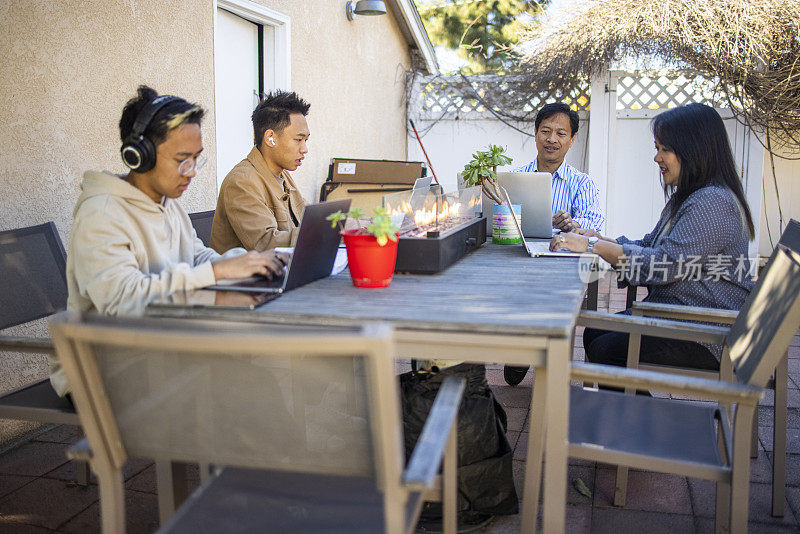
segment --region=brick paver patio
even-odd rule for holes
[[[567,532],[613,533],[644,532],[655,534],[662,532],[713,532],[714,499],[715,489],[713,483],[696,479],[632,470],[629,477],[627,505],[623,508],[613,507],[614,469],[606,465],[574,460],[570,461]],[[66,460],[65,451],[78,437],[76,428],[63,425],[44,429],[0,453],[0,533],[99,533],[99,510],[97,486],[80,487],[73,483],[73,465]],[[750,509],[750,532],[798,532],[800,526],[800,339],[795,335],[789,355],[789,405],[788,420],[787,501],[783,519],[770,516],[772,441],[772,394],[768,393],[759,410],[759,456],[751,462]],[[508,436],[514,449],[514,472],[520,494],[529,425],[532,372],[516,388],[505,385],[501,365],[487,365],[487,377],[497,397],[508,413]],[[155,468],[150,461],[131,460],[124,469],[129,533],[154,532],[158,526]],[[600,283],[599,309],[615,312],[624,308],[625,294],[606,279]],[[487,533],[519,532],[519,515],[496,518],[482,530]],[[593,492],[591,498],[579,493],[573,486],[578,478]],[[577,336],[574,359],[583,359],[582,339]],[[191,476],[197,485],[196,472]]]

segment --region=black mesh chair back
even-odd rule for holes
[[[48,222],[41,225],[0,232],[0,292],[3,304],[0,308],[0,330],[51,315],[56,312],[66,308],[67,296],[66,269],[66,254],[54,223]]]
[[[783,246],[795,252],[800,253],[800,222],[794,219],[790,219],[779,239],[778,244]],[[760,273],[761,277],[765,276],[769,270],[772,263],[780,248],[776,246]]]
[[[775,368],[785,353],[800,323],[800,255],[779,243],[771,259],[769,266],[765,269],[738,315],[726,339],[736,375],[740,381],[761,387],[765,387]]]
[[[794,219],[790,219],[785,228],[783,233],[780,238],[779,243],[795,251],[800,251],[800,222]]]
[[[215,210],[193,213],[189,214],[193,226],[197,235],[206,246],[209,246],[211,235],[213,219],[215,211]]]

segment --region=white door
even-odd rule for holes
[[[259,25],[222,9],[217,9],[215,35],[215,98],[217,138],[217,189],[229,171],[248,154],[254,144],[251,114],[258,102],[259,91],[264,85],[259,73],[259,63],[262,57],[259,53]]]

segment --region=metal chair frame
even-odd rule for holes
[[[800,324],[800,255],[779,244],[769,270],[761,277],[735,322],[729,327],[593,312],[581,312],[578,325],[626,333],[710,343],[723,344],[725,355],[732,363],[734,375],[739,383],[594,364],[573,363],[570,379],[632,389],[647,389],[718,400],[720,407],[709,407],[690,402],[600,391],[594,393],[581,390],[573,395],[596,395],[597,402],[570,403],[569,451],[571,456],[651,470],[709,479],[717,482],[716,532],[746,532],[748,512],[750,432],[758,401]],[[668,438],[653,443],[648,432],[612,432],[601,439],[575,421],[583,421],[587,427],[618,418],[615,427],[624,428],[625,416],[631,417],[632,410],[656,412],[657,407],[666,405],[675,413],[663,421],[678,422]],[[658,447],[666,441],[679,448],[687,440],[699,438],[697,433],[688,434],[681,423],[685,419],[679,414],[696,414],[699,410],[714,416],[706,426],[705,451],[718,449],[719,457],[713,461],[692,457],[694,446],[673,455],[665,452]],[[602,400],[613,394],[617,405],[624,403],[625,411]],[[536,448],[528,461],[541,461],[543,450]],[[731,405],[733,422],[729,421],[726,405]],[[543,422],[530,432],[544,432]],[[653,428],[662,431],[661,426],[650,423]],[[544,409],[537,405],[532,410]]]
[[[773,438],[774,454],[772,469],[772,515],[776,517],[784,517],[785,506],[788,392],[788,350],[776,368],[774,378],[767,386],[775,391],[773,410]],[[627,295],[628,303],[627,308],[632,309],[632,315],[677,320],[713,322],[730,326],[735,320],[739,312],[732,310],[713,309],[635,301],[637,287],[629,286]],[[721,380],[730,382],[734,380],[731,361],[723,356],[719,372],[668,366],[643,364],[639,362],[641,335],[631,333],[629,342],[627,367]],[[780,244],[796,252],[800,252],[800,222],[790,219],[779,241]],[[628,473],[626,467],[618,467],[615,489],[614,504],[618,506],[625,506]],[[758,458],[758,410],[754,416],[751,438],[751,458]],[[634,393],[631,389],[626,393]]]
[[[49,379],[42,379],[5,393],[0,398],[0,418],[80,426],[80,422],[76,412],[69,401],[58,396],[50,384]],[[0,245],[5,241],[38,234],[46,240],[51,258],[60,274],[64,290],[64,299],[56,305],[61,309],[66,308],[66,253],[55,224],[51,221],[40,225],[0,232]],[[0,351],[48,354],[54,354],[54,348],[50,339],[13,336],[0,336]],[[46,317],[57,311],[43,308],[7,324],[0,325],[0,330]],[[76,467],[77,484],[88,485],[89,470],[87,462],[77,462]]]
[[[172,321],[167,329],[163,320],[92,318],[64,311],[51,319],[50,326],[57,351],[73,387],[75,400],[88,440],[76,445],[72,454],[89,458],[100,483],[102,532],[116,533],[125,531],[124,494],[121,469],[128,455],[138,453],[124,444],[95,356],[93,343],[136,349],[146,357],[147,351],[176,352],[217,357],[234,349],[238,355],[258,355],[260,359],[274,355],[332,356],[350,354],[364,356],[367,375],[367,391],[376,484],[382,496],[384,531],[394,533],[412,533],[424,500],[444,500],[444,532],[454,534],[456,527],[456,420],[464,385],[463,380],[449,380],[442,386],[414,451],[405,469],[402,465],[402,445],[398,387],[394,371],[392,330],[387,324],[371,324],[356,333],[306,332],[302,334],[273,334],[247,326],[246,332],[232,330],[232,324],[216,327],[185,320]],[[182,522],[205,492],[210,492],[222,475],[214,477],[186,502],[161,530],[181,531]],[[239,457],[239,465],[251,469],[272,469],[260,459]],[[204,461],[220,464],[215,458],[185,458],[181,461]],[[242,410],[253,410],[250,402]],[[441,464],[444,474],[436,476]]]

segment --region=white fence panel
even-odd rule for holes
[[[457,176],[476,150],[485,150],[490,143],[506,147],[506,153],[514,162],[510,165],[497,170],[509,170],[523,165],[533,160],[537,153],[534,138],[518,132],[499,120],[485,119],[473,120],[469,119],[432,121],[415,119],[416,126],[421,131],[422,141],[431,160],[431,165],[445,190],[455,190],[457,183]],[[579,168],[585,168],[586,142],[588,138],[588,122],[583,111],[578,136],[572,148],[568,153],[567,162]],[[408,142],[408,160],[425,161],[425,157],[412,133]],[[533,133],[533,122],[529,123],[513,123],[515,127]]]
[[[581,118],[578,136],[567,157],[567,162],[581,170],[589,170],[589,144],[597,142],[608,161],[593,164],[593,178],[601,189],[601,199],[607,220],[605,232],[613,237],[622,234],[637,239],[653,228],[665,203],[657,165],[653,162],[654,150],[650,124],[652,117],[666,109],[691,102],[711,103],[719,101],[713,93],[712,86],[700,78],[687,73],[630,73],[615,71],[607,73],[605,81],[611,97],[608,105],[611,109],[607,127],[597,129],[600,140],[589,140],[587,88],[577,91],[571,99]],[[420,131],[433,168],[446,190],[456,188],[456,175],[470,159],[473,152],[494,144],[502,145],[513,160],[511,168],[523,165],[536,157],[536,146],[532,137],[516,131],[514,127],[533,134],[533,121],[505,124],[486,109],[481,99],[465,97],[452,89],[465,82],[454,78],[453,85],[447,88],[439,77],[434,83],[423,79],[411,91],[408,112]],[[756,224],[757,238],[750,251],[768,255],[780,234],[777,198],[769,159],[755,135],[733,118],[729,109],[718,109],[725,122],[735,159]],[[784,222],[791,218],[800,219],[800,161],[775,158],[778,187]],[[491,77],[480,77],[474,85],[483,97],[493,87],[504,87],[502,81],[492,82]],[[408,159],[425,160],[412,132],[408,139]],[[543,97],[525,106],[524,112],[539,108],[545,100],[552,101],[553,97]],[[592,84],[594,90],[604,88],[604,80]]]
[[[780,198],[780,207],[782,212],[784,225],[791,217],[800,221],[800,160],[789,160],[775,157],[775,178],[773,173],[769,155],[764,156],[763,173],[763,201],[760,221],[759,250],[761,254],[773,249],[783,229],[780,225],[780,215],[778,207],[778,198]],[[776,180],[778,194],[776,194]],[[764,216],[769,213],[769,218]]]

